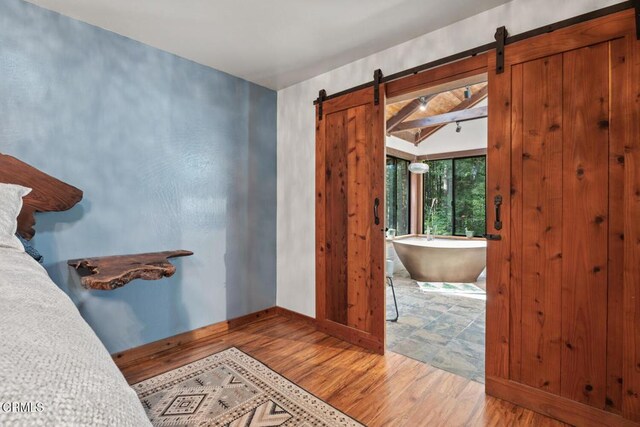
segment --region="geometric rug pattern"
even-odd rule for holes
[[[441,282],[416,282],[423,292],[433,292],[445,294],[486,294],[485,290],[484,290],[472,283],[463,283]]]
[[[143,405],[153,426],[207,426],[230,427],[298,427],[361,427],[361,424],[299,387],[250,356],[234,347],[132,385]]]

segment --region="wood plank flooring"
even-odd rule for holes
[[[564,426],[564,424],[501,400],[484,395],[483,385],[389,351],[383,356],[364,350],[318,331],[307,322],[277,316],[230,331],[225,335],[203,339],[170,349],[142,362],[121,366],[122,371],[128,382],[132,384],[234,346],[256,358],[277,372],[339,409],[369,426],[531,426]]]

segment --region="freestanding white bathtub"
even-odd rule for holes
[[[395,238],[392,243],[401,262],[414,280],[424,282],[439,282],[472,283],[477,281],[478,277],[486,267],[486,248],[487,244],[485,240],[477,239],[453,238],[439,237],[434,240],[428,241],[426,235],[408,235]]]

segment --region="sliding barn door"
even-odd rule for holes
[[[630,10],[505,47],[505,71],[497,75],[495,53],[490,60],[488,180],[489,232],[501,239],[488,241],[487,351],[487,392],[580,424],[595,417],[607,425],[620,422],[621,418],[601,418],[609,412],[640,422],[640,43],[636,40],[633,14]]]
[[[385,313],[384,242],[384,169],[385,165],[384,126],[384,102],[382,88],[380,103],[374,103],[374,89],[369,88],[326,101],[322,104],[322,116],[316,116],[316,316],[321,329],[342,339],[378,352],[384,353]]]

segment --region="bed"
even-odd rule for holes
[[[15,248],[0,246],[0,425],[39,425],[144,426],[150,424],[136,393],[131,389],[94,332],[82,318],[70,298],[51,281],[45,269],[28,254]],[[25,186],[52,181],[56,192],[52,200],[44,186],[34,186],[32,194],[25,198],[18,229],[22,236],[33,236],[33,213],[37,211],[62,210],[74,205],[82,195],[79,191],[11,157],[0,154],[0,183],[15,183]]]

